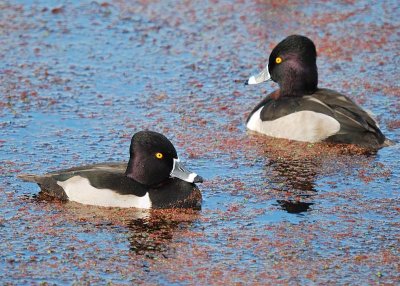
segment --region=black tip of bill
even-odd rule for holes
[[[193,183],[203,183],[204,181],[202,177],[198,175],[193,179]]]

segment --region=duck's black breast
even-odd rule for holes
[[[202,200],[202,196],[200,191],[195,184],[189,183],[176,178],[171,178],[161,185],[149,190],[150,201],[151,199],[153,208],[189,208],[200,209]]]

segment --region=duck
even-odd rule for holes
[[[347,96],[334,90],[318,87],[318,71],[316,62],[317,56],[316,48],[312,40],[305,36],[299,35],[290,35],[276,45],[270,54],[267,66],[258,74],[249,78],[244,84],[249,85],[258,84],[272,80],[278,84],[280,88],[267,95],[251,112],[246,121],[246,126],[248,130],[273,137],[312,143],[324,141],[336,143],[351,144],[370,149],[377,149],[394,144],[384,136],[377,122],[370,113],[366,111]]]
[[[63,201],[71,201],[86,205],[109,207],[150,209],[181,208],[201,209],[202,194],[195,184],[203,182],[203,178],[195,173],[188,171],[178,157],[177,152],[171,141],[161,134],[153,131],[139,131],[132,136],[130,147],[130,157],[128,163],[104,163],[75,167],[42,175],[22,174],[17,177],[25,181],[37,183],[41,189],[40,193],[46,197],[53,198]]]

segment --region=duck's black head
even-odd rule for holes
[[[294,96],[298,95],[311,94],[316,91],[318,82],[318,74],[316,62],[317,55],[314,43],[307,37],[299,35],[291,35],[286,38],[277,45],[270,54],[268,65],[259,75],[251,77],[247,83],[250,84],[256,84],[271,79],[280,85],[280,96]]]
[[[281,91],[281,95],[294,95],[311,94],[317,89],[318,79],[316,60],[317,55],[314,43],[308,37],[297,35],[291,35],[279,43],[273,50],[269,58],[269,71],[271,75],[271,79],[279,84]]]
[[[151,186],[155,186],[165,181],[171,177],[176,177],[188,182],[194,183],[202,181],[201,177],[184,169],[179,160],[176,150],[171,142],[163,135],[159,133],[151,131],[140,131],[133,135],[130,147],[130,159],[125,174],[128,177],[144,185]]]

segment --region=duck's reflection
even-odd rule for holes
[[[316,192],[315,187],[315,180],[319,166],[318,162],[305,158],[301,159],[301,158],[294,159],[288,158],[279,158],[277,159],[270,159],[266,167],[272,167],[272,182],[276,184],[283,191],[288,191],[297,192],[303,195],[312,195]]]
[[[315,182],[317,176],[318,164],[314,161],[305,158],[301,159],[280,158],[268,160],[267,168],[271,169],[270,178],[270,184],[277,190],[284,192],[286,198],[277,200],[277,205],[281,208],[289,213],[297,214],[310,211],[313,204],[312,198],[316,195]]]
[[[140,255],[144,255],[149,258],[153,258],[161,255],[166,258],[172,249],[170,247],[172,241],[174,237],[178,233],[188,229],[198,218],[199,211],[180,209],[174,209],[172,210],[156,210],[150,211],[150,215],[147,217],[134,219],[129,222],[128,226],[131,231],[129,239],[130,249],[133,253]]]
[[[309,211],[310,208],[314,203],[298,201],[299,200],[277,200],[277,202],[282,209],[287,211],[288,213],[297,214]]]
[[[339,172],[342,173],[344,168],[348,172],[355,169],[367,158],[371,159],[376,152],[368,150],[352,145],[319,143],[313,144],[286,140],[255,135],[253,133],[254,142],[256,146],[263,146],[260,148],[267,160],[266,169],[266,175],[268,188],[278,192],[277,206],[289,213],[300,214],[306,212],[312,211],[318,197],[318,188],[316,181],[318,177],[324,177],[334,175]]]
[[[85,233],[95,233],[101,229],[106,229],[113,232],[122,230],[124,233],[128,229],[127,236],[130,251],[135,255],[141,255],[147,258],[157,258],[161,257],[166,258],[174,253],[177,246],[173,243],[177,241],[176,237],[182,237],[186,234],[190,235],[190,229],[193,224],[198,221],[200,214],[200,210],[184,209],[156,209],[152,210],[131,208],[113,208],[85,205],[73,202],[65,202],[46,197],[36,195],[29,199],[41,208],[51,213],[59,213],[63,216],[55,216],[62,218],[62,223],[69,221],[70,223],[79,225],[83,229]]]

